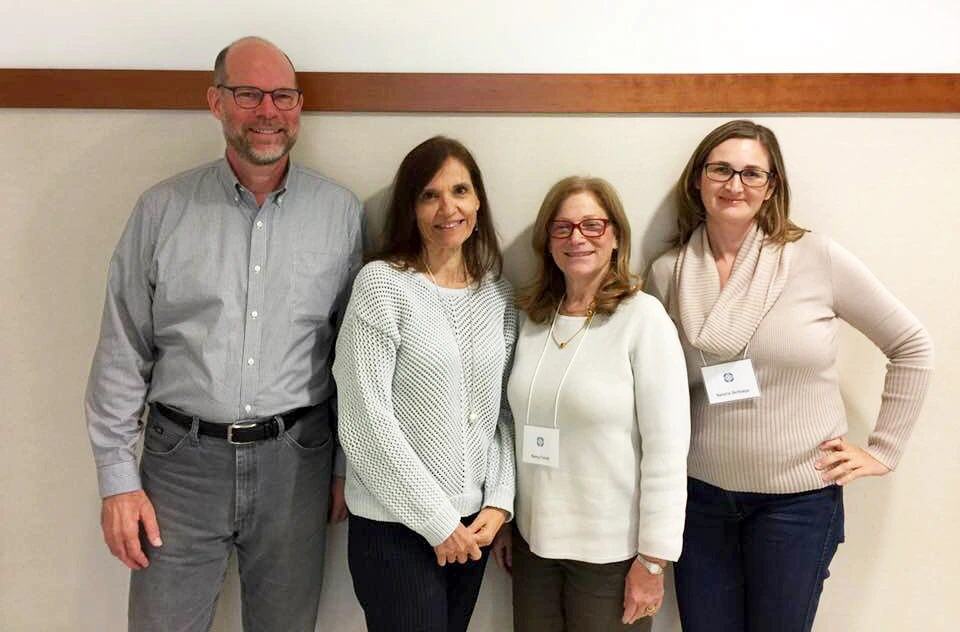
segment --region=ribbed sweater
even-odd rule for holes
[[[517,526],[533,552],[540,557],[575,560],[600,564],[625,560],[639,553],[670,560],[678,559],[682,545],[686,497],[686,461],[689,436],[689,412],[684,359],[673,323],[654,298],[639,294],[622,302],[613,314],[595,316],[590,326],[561,350],[550,338],[550,322],[539,324],[526,320],[522,325],[507,394],[517,422]],[[523,425],[554,427],[555,416],[560,435],[559,467],[555,469],[522,462]],[[558,316],[555,333],[559,340],[569,340],[585,322],[585,317]]]
[[[351,513],[373,520],[402,523],[435,546],[451,535],[462,518],[488,506],[501,508],[512,514],[515,483],[512,416],[502,394],[516,337],[516,310],[508,281],[485,279],[481,284],[462,289],[438,288],[420,272],[398,270],[378,260],[365,266],[356,278],[337,343],[333,372],[338,390],[339,438],[347,458],[346,501]]]
[[[844,320],[868,337],[889,358],[878,417],[865,449],[891,470],[897,465],[921,409],[933,366],[933,342],[919,321],[853,255],[823,235],[807,233],[794,244],[788,277],[780,297],[759,323],[746,351],[753,364],[761,393],[759,398],[710,406],[707,400],[700,371],[703,361],[680,324],[675,281],[676,249],[655,260],[645,290],[659,298],[678,327],[687,362],[691,401],[691,441],[688,465],[689,476],[728,490],[767,493],[802,492],[826,487],[813,463],[820,457],[819,443],[847,433],[847,422],[839,385],[837,366],[839,320]],[[740,358],[722,358],[705,355],[707,365]],[[764,301],[764,296],[748,296],[748,301]],[[720,284],[718,276],[708,282]]]

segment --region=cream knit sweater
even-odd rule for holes
[[[919,321],[851,254],[821,234],[807,233],[794,244],[788,279],[777,302],[764,317],[749,344],[747,356],[752,360],[761,393],[761,398],[710,406],[705,395],[700,368],[703,364],[699,350],[693,348],[679,323],[674,277],[677,249],[655,260],[645,290],[661,300],[678,326],[687,364],[691,399],[691,440],[688,470],[690,476],[727,490],[768,493],[786,493],[812,490],[826,486],[815,467],[819,443],[847,432],[847,423],[837,375],[838,330],[840,318],[866,335],[889,359],[878,418],[866,450],[891,469],[897,465],[921,408],[932,370],[933,352],[931,340]],[[733,359],[707,356],[706,363],[713,364]]]
[[[436,546],[452,533],[462,518],[488,505],[513,513],[514,481],[513,421],[502,392],[516,336],[516,314],[511,289],[507,281],[487,279],[478,287],[447,289],[438,287],[420,273],[398,270],[379,260],[366,265],[357,276],[337,342],[333,372],[338,388],[339,438],[347,458],[346,502],[351,512],[368,519],[402,523]]]
[[[596,315],[588,330],[578,332],[586,317],[558,316],[555,335],[562,342],[576,335],[563,350],[550,338],[550,322],[539,324],[526,320],[522,325],[507,393],[517,422],[517,527],[536,555],[553,559],[570,559],[598,564],[622,561],[640,553],[669,560],[678,560],[682,545],[686,497],[686,461],[689,438],[689,410],[684,359],[675,328],[661,305],[653,298],[642,293],[623,301],[612,315]],[[553,427],[555,419],[560,439],[559,467],[555,469],[522,462],[524,425]]]

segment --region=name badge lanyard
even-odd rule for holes
[[[721,363],[708,366],[702,350],[698,349],[702,361],[701,372],[706,394],[711,405],[756,398],[761,395],[751,360],[747,356],[749,346],[748,342],[740,359]]]
[[[702,349],[697,349],[700,355],[701,359],[702,367],[714,366],[718,365],[707,365],[704,354]],[[747,354],[749,349],[750,341],[748,341],[741,356],[740,360],[747,360]],[[726,364],[724,363],[718,363],[721,364]]]
[[[523,458],[524,462],[557,468],[559,464],[559,431],[558,427],[559,399],[563,388],[570,371],[589,332],[592,320],[588,321],[557,387],[554,399],[553,412],[553,422],[551,428],[544,428],[530,423],[533,391],[547,350],[552,340],[560,308],[559,303],[556,311],[530,383],[524,421],[524,435]],[[528,445],[531,438],[537,441],[535,445]],[[541,433],[534,437],[535,432]],[[549,433],[542,432],[550,429]]]

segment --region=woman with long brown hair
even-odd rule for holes
[[[415,147],[401,162],[394,184],[382,248],[357,276],[337,343],[334,369],[339,399],[339,435],[347,460],[346,503],[350,512],[348,558],[355,589],[370,631],[465,632],[480,589],[489,544],[514,508],[513,423],[501,393],[516,337],[516,311],[510,286],[500,275],[501,256],[480,171],[470,152],[459,141],[436,136]]]

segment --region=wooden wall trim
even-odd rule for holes
[[[348,112],[519,113],[954,113],[960,112],[960,74],[492,74],[300,72],[306,111]],[[0,69],[0,108],[206,109],[204,94],[212,73],[204,71],[124,70]]]

